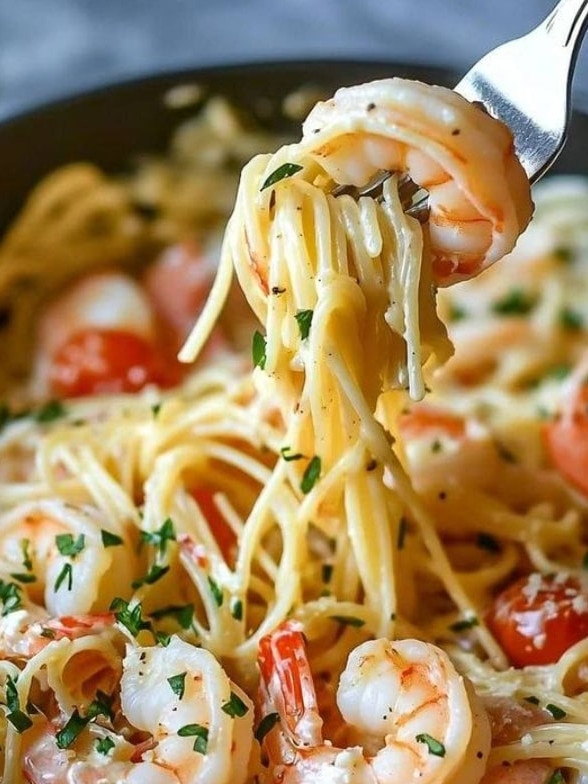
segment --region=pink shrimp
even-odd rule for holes
[[[342,781],[352,784],[400,784],[418,777],[421,784],[477,784],[483,776],[490,743],[488,721],[471,689],[457,673],[445,653],[435,646],[415,640],[388,641],[383,639],[368,641],[352,651],[339,683],[336,700],[351,744],[346,748],[338,748],[324,740],[313,680],[306,654],[304,637],[300,624],[288,622],[260,641],[259,662],[261,676],[260,700],[265,722],[268,716],[277,715],[277,720],[265,735],[264,745],[269,758],[271,781],[283,784],[319,784]]]
[[[51,641],[65,639],[73,640],[92,634],[98,634],[113,626],[115,619],[112,613],[87,614],[44,619],[45,612],[33,610],[21,610],[9,614],[0,620],[0,647],[1,655],[5,658],[30,658],[47,646]]]

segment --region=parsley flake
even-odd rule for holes
[[[202,725],[196,724],[188,724],[178,729],[178,735],[181,737],[189,737],[193,736],[196,738],[193,746],[193,750],[205,756],[207,751],[208,737],[208,729]]]
[[[85,548],[85,534],[80,534],[75,541],[72,534],[67,533],[56,535],[55,540],[57,548],[61,555],[74,558]]]
[[[231,604],[231,614],[234,619],[238,621],[241,621],[243,617],[243,602],[239,599],[234,599]]]
[[[33,721],[21,709],[10,712],[5,718],[12,724],[19,734],[21,734],[33,725]]]
[[[223,592],[221,587],[210,577],[208,577],[208,583],[215,602],[219,608],[223,603]]]
[[[73,572],[71,563],[65,563],[55,581],[54,587],[54,591],[57,592],[61,587],[63,583],[67,580],[67,590],[70,591],[72,590],[73,580]]]
[[[547,703],[545,707],[546,710],[552,715],[555,720],[559,720],[564,718],[567,714],[565,710],[562,709],[558,706],[551,703]]]
[[[331,579],[332,579],[333,569],[334,568],[332,564],[324,563],[321,568],[322,582],[326,584],[330,583]]]
[[[109,736],[99,739],[97,739],[95,745],[97,752],[101,754],[106,755],[115,747],[115,743]]]
[[[11,573],[10,576],[15,580],[21,583],[34,583],[37,579],[35,575],[30,572],[24,573]]]
[[[81,716],[76,708],[62,729],[55,735],[56,745],[61,749],[67,749],[81,733],[89,722],[89,718]]]
[[[445,745],[427,733],[422,733],[417,735],[416,736],[416,741],[426,744],[431,754],[440,757],[444,757],[446,753]]]
[[[5,582],[0,579],[0,601],[2,601],[2,608],[1,615],[5,616],[19,609],[22,604],[21,587],[13,582]]]
[[[160,529],[153,531],[141,531],[141,541],[157,548],[162,556],[165,552],[169,541],[175,541],[176,537],[173,522],[171,518],[167,518],[162,525]]]
[[[180,701],[183,697],[185,692],[185,681],[187,673],[185,672],[166,678],[173,692],[178,698]]]
[[[287,162],[278,167],[277,169],[266,178],[260,189],[262,191],[274,185],[280,181],[291,177],[303,168],[301,165]]]
[[[20,545],[23,557],[23,561],[22,562],[23,566],[27,571],[31,571],[33,567],[33,563],[29,553],[30,540],[26,538],[22,538]]]
[[[144,620],[141,613],[142,609],[140,603],[136,603],[133,607],[130,607],[128,602],[121,598],[117,597],[112,602],[109,609],[113,611],[116,619],[119,623],[121,623],[135,638],[141,630],[150,629],[151,625],[148,621]]]
[[[454,632],[459,632],[468,630],[475,627],[479,625],[479,620],[475,616],[457,621],[449,626],[449,629]]]
[[[307,338],[309,334],[312,322],[313,314],[313,310],[298,310],[295,316],[299,328],[301,339],[303,340]]]
[[[245,703],[238,695],[233,692],[231,692],[229,700],[221,706],[222,710],[228,715],[233,718],[242,717],[246,715],[249,709]]]
[[[292,461],[296,461],[301,459],[305,456],[301,453],[293,453],[290,446],[285,446],[280,449],[280,453],[283,459],[288,462]]]
[[[559,323],[562,328],[569,331],[580,331],[584,325],[584,321],[581,313],[570,308],[564,308],[560,311],[559,318]]]
[[[267,357],[266,350],[267,348],[266,339],[260,332],[256,330],[253,335],[252,346],[252,356],[254,367],[259,367],[264,370]]]
[[[158,631],[154,633],[155,642],[159,644],[163,647],[167,647],[170,643],[171,639],[171,635],[163,632]]]
[[[66,409],[62,402],[58,400],[50,400],[38,409],[34,415],[35,420],[39,423],[49,423],[66,415]]]
[[[356,628],[359,628],[365,625],[365,620],[352,616],[346,616],[334,615],[329,617],[344,626],[348,626]]]
[[[260,744],[265,737],[274,727],[279,721],[279,714],[275,712],[266,715],[261,720],[254,733],[254,737]]]
[[[118,535],[104,529],[101,529],[101,535],[102,543],[105,548],[116,546],[123,544],[123,539]]]
[[[167,617],[173,617],[183,629],[187,630],[191,626],[194,613],[194,605],[190,603],[186,605],[170,605],[150,613],[150,617],[151,617],[157,620]]]
[[[511,315],[518,316],[527,315],[535,306],[536,302],[534,297],[532,297],[526,292],[519,288],[514,288],[500,299],[495,302],[492,306],[492,312],[498,315]]]
[[[565,779],[560,769],[556,769],[553,773],[549,779],[545,784],[565,784]]]
[[[169,571],[170,567],[169,565],[165,566],[160,566],[156,564],[153,564],[145,576],[132,582],[132,586],[135,590],[145,584],[152,585],[164,576]]]
[[[313,488],[320,476],[321,470],[321,458],[315,455],[310,461],[305,470],[300,483],[300,489],[304,494],[308,494]]]

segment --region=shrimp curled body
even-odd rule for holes
[[[471,689],[457,673],[446,654],[435,646],[415,640],[392,641],[381,639],[365,642],[351,652],[337,690],[337,704],[346,727],[347,748],[338,748],[323,739],[312,678],[304,650],[304,637],[294,624],[285,624],[272,635],[263,639],[260,646],[261,700],[265,714],[278,713],[279,721],[266,737],[265,744],[270,761],[272,781],[281,784],[339,784],[396,784],[416,780],[423,784],[477,784],[483,776],[490,744],[489,724]]]

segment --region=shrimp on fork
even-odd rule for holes
[[[346,728],[348,748],[337,748],[322,737],[322,720],[318,713],[316,695],[300,626],[289,621],[260,641],[259,665],[261,674],[260,697],[264,717],[273,714],[278,718],[263,740],[270,762],[271,781],[281,784],[399,784],[414,780],[424,784],[478,784],[484,774],[490,743],[489,723],[472,690],[457,673],[446,654],[435,646],[415,640],[390,641],[382,639],[365,642],[351,652],[337,690],[337,704]]]

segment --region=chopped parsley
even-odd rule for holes
[[[284,179],[291,177],[303,168],[301,165],[287,162],[278,167],[274,172],[269,175],[261,186],[260,191],[262,191],[274,185]]]
[[[85,548],[85,534],[80,534],[75,541],[72,534],[66,533],[64,534],[60,534],[55,537],[56,546],[61,555],[74,558]]]
[[[547,703],[545,707],[546,710],[552,715],[554,719],[558,720],[563,719],[567,715],[566,711],[562,709],[558,706],[551,703]]]
[[[525,698],[524,698],[526,702],[538,706],[540,703],[540,701],[536,696],[532,695]]]
[[[208,577],[208,584],[215,602],[219,608],[223,603],[223,592],[221,587],[215,582],[213,578]]]
[[[176,537],[173,522],[171,518],[167,518],[162,525],[160,529],[153,531],[141,531],[141,539],[142,543],[146,543],[158,548],[160,554],[163,555],[166,550],[168,542],[176,540]]]
[[[207,751],[208,737],[208,729],[202,725],[196,724],[188,724],[178,729],[178,735],[181,737],[195,737],[195,741],[193,746],[193,750],[205,756]]]
[[[32,560],[29,553],[30,540],[24,537],[21,541],[21,549],[23,557],[22,563],[24,568],[28,571],[32,571],[33,565]]]
[[[346,616],[334,615],[329,617],[335,621],[344,626],[350,626],[355,628],[359,628],[365,625],[365,620],[352,616]]]
[[[67,412],[65,407],[61,401],[57,400],[51,400],[46,403],[37,410],[34,414],[34,419],[39,423],[49,423],[64,416]]]
[[[6,702],[9,712],[6,717],[9,722],[13,725],[17,732],[22,733],[31,727],[33,723],[31,719],[21,710],[18,692],[14,681],[9,675],[6,680],[6,685],[5,689],[6,697]]]
[[[283,459],[288,462],[292,461],[296,461],[301,459],[305,456],[301,453],[293,453],[290,446],[285,446],[280,449],[280,453]]]
[[[451,631],[456,632],[466,631],[479,625],[479,621],[477,617],[474,616],[469,618],[460,620],[450,625],[449,627]]]
[[[97,690],[95,699],[88,705],[87,716],[89,720],[100,715],[102,715],[112,720],[114,716],[112,708],[113,697],[100,690]]]
[[[101,535],[102,543],[105,548],[116,546],[123,544],[123,539],[118,535],[104,529],[101,529]]]
[[[186,605],[170,605],[150,613],[150,617],[151,617],[157,620],[167,617],[173,617],[183,629],[187,630],[191,626],[194,613],[194,605],[190,603]]]
[[[234,619],[238,621],[241,621],[243,617],[243,602],[239,599],[234,599],[231,604],[231,614]]]
[[[76,708],[62,729],[56,734],[55,738],[58,748],[63,749],[68,749],[71,745],[81,733],[89,722],[89,717],[82,717]]]
[[[259,367],[264,370],[267,357],[266,351],[267,347],[266,343],[266,339],[260,332],[256,330],[253,335],[252,346],[252,356],[254,367]]]
[[[559,246],[553,249],[553,255],[560,261],[568,263],[574,260],[575,254],[572,249],[566,246]]]
[[[553,773],[549,779],[545,784],[566,784],[563,774],[560,769],[556,769]]]
[[[274,727],[279,721],[279,714],[275,712],[268,714],[262,718],[254,733],[255,738],[260,744],[265,737]]]
[[[570,308],[564,308],[560,311],[559,318],[559,323],[562,328],[571,331],[579,331],[583,328],[584,322],[582,314]]]
[[[63,565],[63,566],[55,581],[54,587],[55,593],[59,590],[65,581],[67,580],[67,584],[66,586],[68,591],[72,591],[73,579],[73,571],[71,563],[67,563]]]
[[[166,678],[173,692],[178,698],[180,701],[183,697],[185,692],[185,681],[187,673],[185,672]]]
[[[233,718],[246,716],[248,708],[244,701],[239,696],[233,692],[231,692],[229,700],[221,706],[222,710],[228,715]]]
[[[140,603],[136,603],[133,607],[130,607],[128,602],[121,598],[117,597],[112,602],[109,609],[113,611],[116,619],[119,623],[121,623],[135,638],[140,631],[151,628],[150,622],[143,619],[141,612],[142,608]]]
[[[171,635],[163,632],[158,631],[154,633],[154,637],[155,641],[163,647],[167,647],[171,640]]]
[[[169,571],[170,567],[169,565],[165,566],[161,566],[156,564],[153,564],[145,576],[132,582],[132,586],[135,590],[145,584],[152,585],[164,576]]]
[[[300,483],[300,488],[304,494],[308,494],[313,488],[320,476],[321,470],[321,458],[315,455],[310,461],[305,470]]]
[[[492,312],[498,315],[513,315],[518,316],[527,315],[535,307],[536,300],[523,290],[518,288],[514,288],[500,299],[494,302],[492,306]]]
[[[95,746],[97,751],[101,754],[106,755],[115,747],[115,743],[109,736],[96,740]]]
[[[468,317],[468,313],[462,306],[455,304],[450,306],[448,315],[448,319],[450,323],[455,323],[463,320]]]
[[[332,578],[333,570],[333,564],[323,564],[321,570],[322,578],[322,582],[326,584],[330,583]]]
[[[446,751],[444,744],[437,740],[427,733],[422,733],[417,735],[416,736],[416,741],[427,744],[430,754],[440,757],[445,757]]]
[[[15,580],[21,583],[32,583],[36,582],[37,578],[34,574],[30,572],[24,573],[11,573],[10,576]]]
[[[309,334],[312,322],[313,314],[313,310],[300,310],[295,314],[295,318],[298,324],[299,329],[301,338],[303,340],[307,338]]]
[[[153,405],[152,404],[151,409],[154,418],[157,418],[159,413],[161,409],[162,404],[161,403],[157,403]]]

